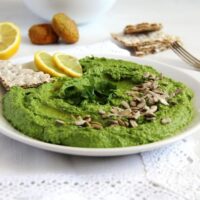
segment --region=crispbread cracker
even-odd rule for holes
[[[179,38],[175,36],[172,36],[161,31],[162,27],[162,24],[158,23],[139,23],[141,24],[131,25],[127,25],[122,33],[112,34],[111,34],[113,38],[114,39],[120,43],[125,47],[131,50],[132,53],[137,56],[142,56],[159,52],[166,50],[171,47],[169,45],[175,41],[181,42]]]
[[[157,31],[162,29],[162,24],[158,23],[139,23],[141,24],[131,25],[127,25],[124,29],[124,34],[128,34],[141,33],[148,32]]]
[[[0,81],[6,90],[8,90],[12,87],[15,86],[19,86],[24,88],[35,87],[43,83],[46,83],[51,81],[50,75],[49,74],[45,74],[42,72],[37,72],[32,69],[26,69],[22,67],[22,65],[17,64],[16,66],[8,61],[0,61]]]
[[[124,46],[131,49],[133,54],[133,55],[140,56],[157,53],[168,49],[170,48],[170,44],[175,41],[179,41],[181,40],[177,37],[169,35],[161,31],[157,31],[153,32],[144,33],[136,34],[125,34],[121,33],[117,34],[112,34],[112,37],[119,42]]]
[[[164,43],[171,42],[177,40],[178,40],[178,38],[173,36],[168,35],[161,31],[154,31],[156,32],[151,32],[144,34],[128,34],[124,35],[123,33],[113,34],[111,34],[113,38],[122,44],[127,47],[135,47],[139,46],[155,44],[155,43],[160,42]]]
[[[152,54],[164,51],[168,49],[169,48],[169,44],[165,43],[167,44],[161,44],[157,43],[159,44],[150,45],[142,46],[138,46],[137,48],[133,48],[132,50],[132,54],[136,56],[144,56],[150,54]]]

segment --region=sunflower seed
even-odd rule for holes
[[[110,109],[111,113],[116,114],[122,111],[123,111],[123,109],[118,107],[112,107],[111,111]]]
[[[151,117],[149,118],[154,117],[157,116],[152,112],[146,111],[148,112],[144,113],[144,116],[147,118]]]
[[[134,107],[138,104],[134,101],[131,101],[130,104],[133,108]]]
[[[121,126],[125,126],[124,120],[123,122],[121,119],[118,119],[118,124]]]
[[[117,120],[115,120],[111,121],[111,124],[114,125],[114,124],[117,125],[119,124]]]
[[[161,104],[165,105],[169,105],[166,99],[161,97],[158,98]]]
[[[81,119],[77,120],[79,121],[75,121],[75,125],[80,126],[84,125],[86,122],[85,120]]]
[[[149,106],[145,105],[146,106],[142,109],[145,111],[147,111],[151,108]]]
[[[118,112],[119,112],[117,107],[114,107],[109,111],[114,114],[118,114]]]
[[[130,116],[132,111],[129,109],[125,109],[127,110],[124,110],[118,113],[120,116],[126,116],[124,117],[129,116]]]
[[[63,121],[58,119],[54,121],[56,122],[55,123],[58,125],[64,125],[66,123]]]
[[[157,88],[158,88],[158,83],[157,82],[153,82],[151,86],[151,89],[154,90]]]
[[[129,102],[123,101],[122,100],[121,104],[125,109],[129,109],[130,107],[131,106],[127,103]]]
[[[156,117],[146,117],[145,119],[148,121],[152,121],[156,119]]]
[[[144,88],[150,88],[152,86],[152,82],[148,81],[150,82],[145,82],[143,85]]]
[[[135,107],[131,107],[131,109],[134,113],[135,112],[139,110],[141,109],[137,107],[137,106]]]
[[[155,92],[157,94],[162,94],[160,95],[164,94],[161,90],[157,88],[158,89],[156,89],[152,92]]]
[[[133,120],[130,120],[129,122],[131,127],[133,127],[133,128],[138,126],[137,122]]]
[[[133,98],[134,101],[138,102],[138,103],[142,101],[142,99],[136,96],[136,97]]]
[[[103,114],[101,117],[104,119],[109,118],[109,115],[107,114]]]
[[[148,92],[152,95],[152,98],[155,104],[156,103],[159,101],[159,95],[151,91]]]
[[[158,105],[153,105],[153,107],[152,105],[148,111],[153,113],[156,112],[158,107],[156,106]]]
[[[143,99],[142,98],[141,103],[138,104],[137,107],[138,108],[140,109],[145,107],[146,103],[145,99]]]
[[[126,95],[133,96],[133,97],[139,94],[139,92],[137,91],[129,91],[125,93],[128,94]]]
[[[87,115],[82,119],[86,122],[90,122],[91,120],[91,119],[90,115]]]
[[[92,128],[97,129],[102,129],[103,127],[101,123],[97,122],[91,122],[91,124],[90,124]]]
[[[99,114],[103,115],[107,113],[103,110],[99,109]]]
[[[177,95],[181,93],[182,93],[182,89],[181,88],[177,88],[174,93],[176,94],[174,95]]]
[[[82,126],[86,124],[86,122],[89,123],[85,120],[82,120],[84,119],[80,116],[78,116],[75,122],[75,125],[80,126]]]
[[[126,121],[124,122],[126,127],[129,127],[129,123]]]
[[[136,119],[137,119],[141,116],[140,111],[137,111],[137,112],[133,114],[133,118]]]

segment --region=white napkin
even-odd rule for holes
[[[36,149],[9,139],[4,136],[0,136],[0,200],[72,200],[140,200],[196,200],[200,199],[200,161],[194,151],[195,142],[192,139],[180,141],[176,143],[160,149],[140,154],[120,157],[100,158],[78,157],[58,154]],[[70,53],[104,53],[123,55],[129,55],[129,52],[121,49],[111,42],[104,42],[98,44],[82,47],[74,48],[67,51]]]

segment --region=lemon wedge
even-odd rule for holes
[[[8,59],[14,55],[18,50],[20,45],[21,40],[21,36],[19,28],[14,24],[10,22],[1,22],[0,25],[0,60],[4,60]]]
[[[58,68],[57,67],[52,56],[44,51],[39,51],[37,52],[36,52],[34,56],[34,60],[35,66],[36,66],[38,70],[42,71],[56,77],[62,77],[67,75],[65,74]]]
[[[74,57],[63,53],[56,53],[53,55],[53,59],[56,64],[56,66],[66,74],[69,76],[74,77],[81,77],[82,75],[82,68],[77,58]]]

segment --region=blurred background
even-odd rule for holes
[[[199,24],[200,18],[200,11],[199,13],[200,4],[200,0],[166,0],[168,1],[160,0],[116,0],[116,2],[110,10],[100,18],[88,24],[79,27],[80,33],[80,39],[78,43],[74,44],[73,46],[90,44],[106,40],[111,39],[110,34],[112,32],[119,32],[128,24],[133,24],[143,22],[159,22],[163,23],[165,32],[180,36],[186,46],[200,56],[199,38],[200,32]],[[26,46],[31,44],[27,36],[27,31],[31,25],[44,22],[44,20],[31,12],[24,4],[22,0],[1,0],[0,11],[0,21],[13,21],[20,27],[23,35],[23,45],[18,55],[25,55],[29,54],[29,49],[28,52]],[[37,49],[41,47],[32,46],[33,49]],[[66,48],[70,48],[72,45],[66,45]],[[77,7],[77,10],[81,10],[81,7]]]

